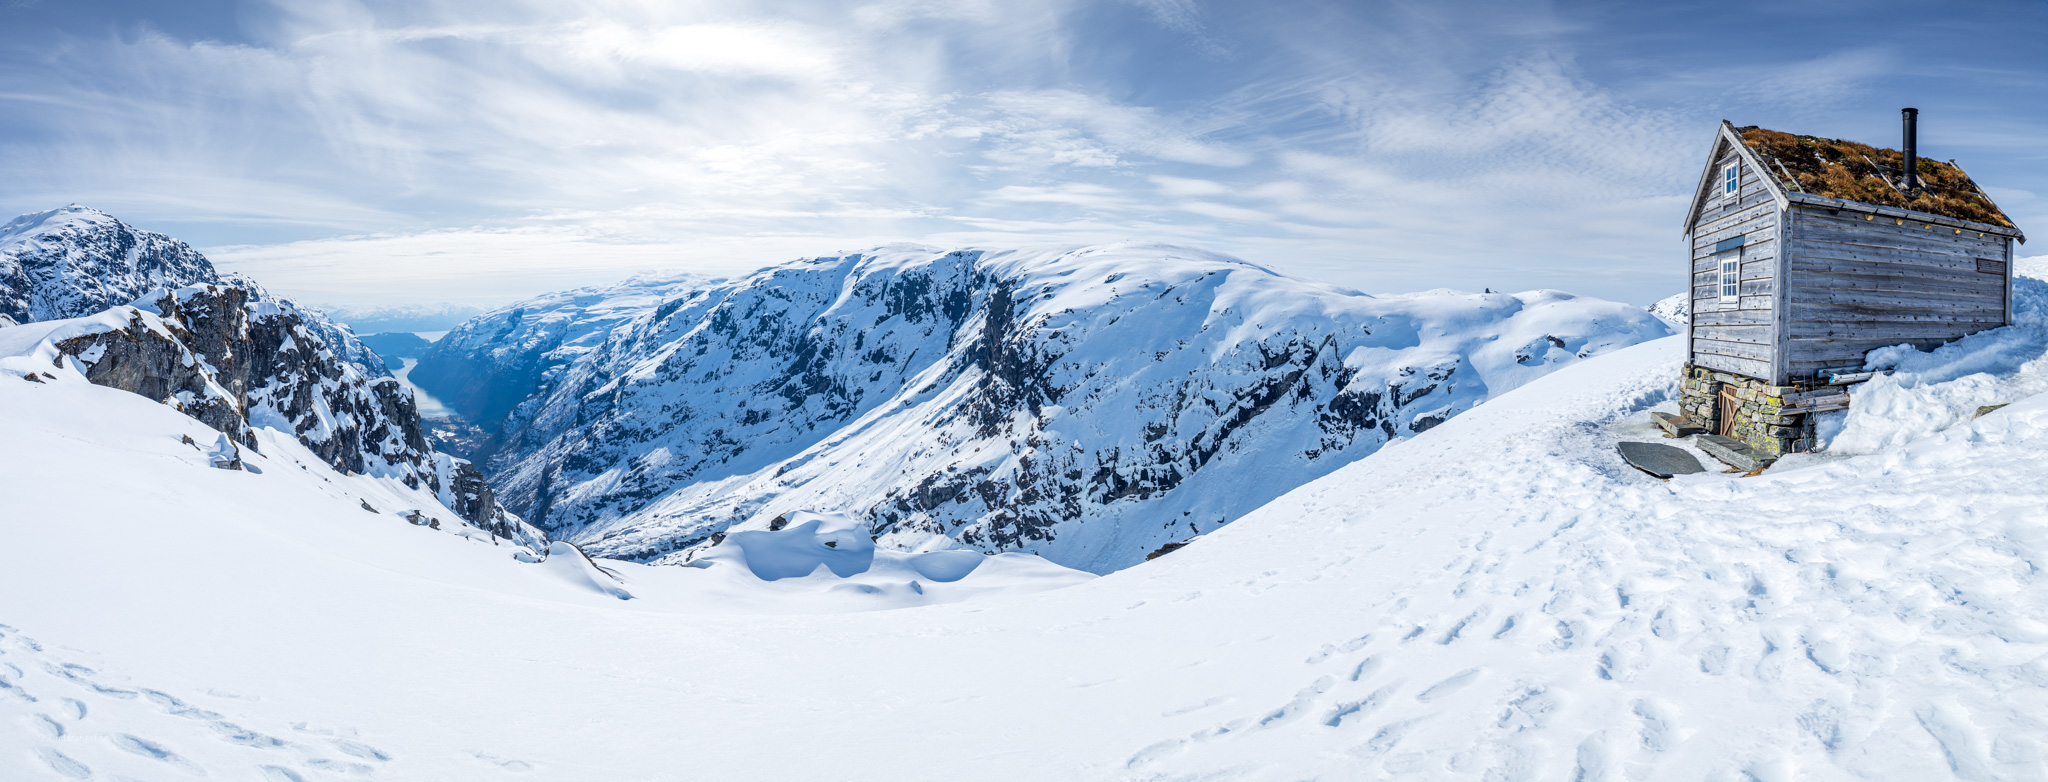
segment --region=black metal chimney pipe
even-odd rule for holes
[[[1903,166],[1904,170],[1903,181],[1903,189],[1910,192],[1920,187],[1917,171],[1917,108],[1903,108],[1902,112],[1903,132]]]

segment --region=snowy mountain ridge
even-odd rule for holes
[[[291,310],[346,360],[373,377],[391,374],[379,356],[360,343],[353,331],[318,312],[272,294],[252,280],[236,274],[220,275],[205,257],[181,241],[159,233],[137,229],[99,210],[74,204],[62,208],[19,216],[0,227],[0,326],[87,316],[134,301],[153,289],[225,283],[250,291],[256,298]]]
[[[391,479],[411,489],[423,490],[478,530],[530,546],[545,546],[546,536],[503,509],[475,465],[434,451],[425,440],[412,397],[395,379],[366,377],[356,365],[340,359],[299,313],[238,287],[206,284],[149,293],[132,305],[116,306],[89,317],[42,321],[0,329],[0,352],[25,379],[50,378],[49,371],[72,372],[96,385],[112,387],[159,401],[213,428],[244,448],[260,448],[259,429],[282,431],[336,471]],[[229,453],[223,461],[240,462],[239,454]]]
[[[411,374],[414,382],[495,433],[494,447],[479,455],[510,504],[542,527],[604,555],[648,562],[685,563],[717,531],[755,529],[792,510],[836,509],[870,522],[885,546],[909,550],[964,545],[985,551],[1025,551],[1098,573],[1129,566],[1164,544],[1212,530],[1284,492],[1571,362],[1672,332],[1644,309],[1546,290],[1513,295],[1444,291],[1374,297],[1275,273],[1227,256],[1164,244],[1016,250],[950,250],[905,245],[796,261],[727,281],[661,280],[565,294],[487,313],[445,336]]]
[[[336,485],[280,463],[260,475],[213,469],[178,436],[211,431],[137,395],[0,378],[0,428],[19,436],[0,456],[11,505],[0,524],[13,550],[36,552],[0,568],[0,594],[37,594],[0,612],[0,777],[495,779],[669,778],[685,756],[692,776],[711,779],[1726,780],[2036,780],[2048,762],[2048,578],[2048,521],[2039,477],[2048,446],[2048,269],[2033,263],[2015,286],[2016,323],[1930,351],[1881,356],[1897,371],[1855,387],[1856,406],[1835,416],[1829,453],[1782,460],[1759,476],[1714,471],[1660,482],[1618,460],[1616,441],[1661,439],[1644,414],[1672,408],[1683,339],[1662,339],[1578,361],[1292,491],[1163,559],[1057,590],[913,610],[791,616],[763,592],[806,579],[716,581],[754,567],[754,536],[701,570],[555,555],[535,568],[473,539],[424,534],[358,511]],[[865,586],[807,596],[877,606],[914,593],[901,569]],[[784,529],[845,546],[848,523],[796,516]],[[620,601],[590,580],[602,570],[620,573],[635,599]],[[112,474],[145,491],[90,491]],[[258,459],[286,459],[297,442],[283,437]]]

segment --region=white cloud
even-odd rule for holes
[[[371,0],[248,7],[249,41],[189,42],[154,33],[60,35],[34,50],[0,51],[0,199],[23,212],[78,200],[137,220],[241,228],[253,238],[222,241],[221,260],[309,298],[494,297],[665,266],[722,269],[894,240],[1015,243],[1141,239],[1194,242],[1364,288],[1545,285],[1647,300],[1667,283],[1653,267],[1677,240],[1675,195],[1690,188],[1718,106],[1701,94],[1777,105],[1850,92],[1896,63],[1888,49],[1854,48],[1742,60],[1740,88],[1679,68],[1636,76],[1632,92],[1592,81],[1575,59],[1608,43],[1553,5],[1285,5],[1138,0],[1117,4],[904,0],[865,3],[615,0],[399,3]]]

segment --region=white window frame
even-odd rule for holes
[[[1739,200],[1741,193],[1741,182],[1740,171],[1741,167],[1739,163],[1730,163],[1722,168],[1722,194],[1724,198],[1731,200]]]
[[[1740,299],[1741,249],[1737,248],[1717,257],[1719,301],[1724,304],[1731,303],[1739,304]]]

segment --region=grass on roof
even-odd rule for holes
[[[1783,169],[1770,172],[1783,181],[1789,173],[1798,190],[1809,194],[1901,208],[2007,227],[2015,227],[1962,170],[1953,163],[1921,158],[1916,163],[1922,187],[1909,198],[1889,184],[1886,176],[1903,170],[1903,153],[1856,142],[1790,134],[1752,126],[1738,129],[1746,145],[1764,159],[1766,166],[1781,165]],[[1879,166],[1888,167],[1890,172],[1880,171]]]

